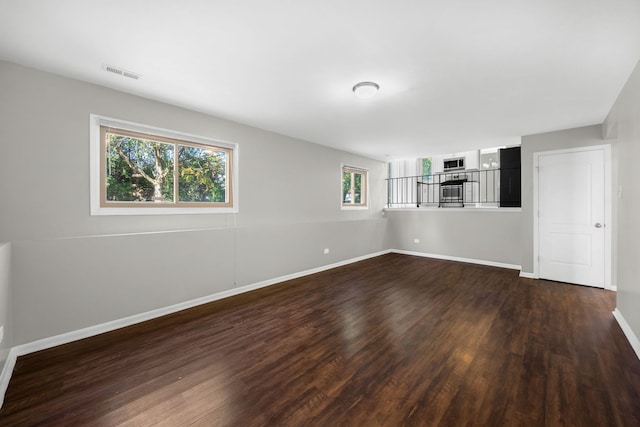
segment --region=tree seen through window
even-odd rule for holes
[[[231,150],[218,147],[183,143],[179,141],[173,142],[166,138],[154,138],[153,136],[115,129],[105,129],[103,131],[105,146],[105,202],[110,203],[126,202],[143,204],[146,202],[155,204],[198,203],[225,203],[229,201],[227,185]]]

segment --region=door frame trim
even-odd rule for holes
[[[539,201],[539,189],[538,185],[539,175],[539,159],[541,156],[602,150],[604,155],[604,217],[605,228],[604,245],[604,289],[616,291],[616,287],[612,283],[612,230],[613,226],[611,188],[612,179],[611,174],[611,144],[596,145],[565,149],[536,152],[533,153],[533,259],[533,276],[540,279],[539,272],[539,211],[538,207]]]

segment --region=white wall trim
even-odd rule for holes
[[[519,265],[503,263],[491,261],[457,257],[452,256],[428,253],[421,252],[392,249],[390,252],[401,254],[425,257],[446,260],[469,263],[509,269],[520,270],[521,266]]]
[[[624,318],[621,312],[616,308],[613,312],[613,316],[617,321],[628,341],[635,352],[638,358],[640,359],[640,341]]]
[[[0,375],[0,409],[4,401],[4,397],[7,389],[17,360],[17,356],[15,348],[11,348],[8,354],[4,363],[4,366]]]
[[[530,273],[521,271],[519,275],[520,277],[524,278],[535,279],[539,279],[539,277],[533,273]]]
[[[291,274],[224,291],[165,307],[92,326],[49,337],[12,347],[9,352],[0,377],[0,409],[3,403],[6,391],[18,357],[57,346],[105,333],[187,309],[268,286],[357,262],[389,253],[392,251],[386,250],[353,258]]]
[[[519,276],[523,278],[535,279],[539,279],[541,278],[533,273],[525,272],[521,271]],[[603,289],[608,290],[615,292],[617,291],[617,286],[611,285]]]

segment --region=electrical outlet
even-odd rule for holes
[[[330,250],[329,248],[325,248],[324,250],[324,254],[329,254]]]
[[[420,243],[420,239],[416,238],[415,239],[414,237],[413,242],[416,244]]]
[[[2,326],[4,325],[0,326],[0,343],[4,342],[3,341],[4,335],[4,326]]]

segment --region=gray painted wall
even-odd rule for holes
[[[0,61],[0,141],[3,150],[0,159],[0,242],[12,242],[13,346],[201,297],[222,291],[385,250],[385,220],[382,216],[386,164],[378,161],[97,86]],[[114,216],[89,216],[89,117],[92,113],[240,144],[239,214]],[[340,209],[341,163],[370,170],[370,210],[346,211]],[[324,247],[332,251],[323,255]]]
[[[0,327],[3,327],[3,337],[0,341],[0,372],[1,372],[10,349],[13,345],[12,332],[12,305],[11,272],[11,243],[0,243]]]
[[[533,273],[534,256],[533,245],[533,165],[534,153],[539,152],[606,144],[611,142],[602,139],[602,125],[589,126],[553,132],[531,135],[521,137],[522,186],[522,211],[521,222],[522,244],[521,248],[522,266],[522,271],[526,273]],[[612,188],[616,186],[615,160],[617,156],[615,147],[612,147]],[[616,250],[612,249],[612,265],[615,265]],[[613,227],[612,235],[615,236],[616,225],[615,221],[609,226]],[[612,285],[615,285],[615,269],[613,269]],[[613,209],[613,215],[615,219],[616,204],[614,200]],[[615,248],[615,237],[613,237],[612,248]]]
[[[0,316],[11,326],[0,349],[83,328],[238,287],[380,251],[389,248],[520,265],[525,273],[533,270],[532,164],[534,152],[603,144],[600,125],[522,137],[523,185],[523,212],[506,211],[468,212],[437,210],[387,212],[383,218],[385,163],[127,94],[0,61],[0,142],[3,154],[0,158],[0,242],[13,242],[0,248]],[[93,217],[89,215],[89,113],[240,143],[240,210],[239,214]],[[628,187],[617,211],[614,197],[614,216],[619,212],[620,258],[615,258],[616,241],[614,236],[614,284],[618,284],[618,306],[636,332],[640,333],[640,287],[638,278],[639,231],[632,214],[640,207],[637,190]],[[632,182],[635,159],[640,158],[638,139],[640,72],[636,69],[604,126],[619,131],[612,152],[615,189],[619,166],[621,182]],[[340,165],[344,163],[370,169],[370,209],[366,211],[340,211]]]
[[[617,99],[604,124],[607,136],[612,137],[618,154],[615,169],[618,175],[618,181],[622,188],[622,197],[617,198],[618,205],[617,216],[618,236],[617,245],[618,251],[617,264],[613,264],[617,274],[617,307],[637,337],[640,337],[640,223],[637,216],[640,211],[640,191],[638,187],[638,161],[640,157],[640,62],[636,67]]]
[[[462,210],[440,209],[422,209],[406,211],[387,211],[386,215],[389,221],[388,231],[388,240],[391,248],[453,257],[457,257],[508,264],[520,265],[521,242],[520,221],[521,213],[516,210],[482,210],[460,211]],[[413,243],[416,238],[421,242]]]

